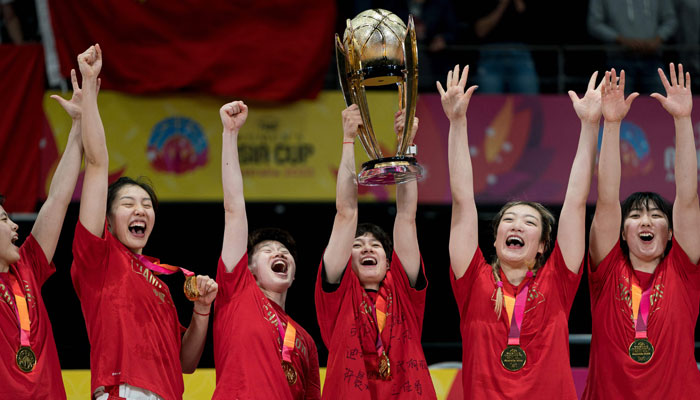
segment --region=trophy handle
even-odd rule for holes
[[[342,92],[345,100],[346,106],[348,107],[353,104],[349,89],[349,85],[350,87],[347,71],[348,62],[347,55],[342,42],[338,34],[335,35],[336,53],[336,59],[338,74]]]
[[[414,120],[417,102],[418,84],[418,61],[417,46],[415,28],[413,17],[409,15],[406,34],[403,45],[405,65],[404,80],[399,90],[399,104],[404,106],[406,112],[404,129],[398,143],[397,156],[404,156],[409,145],[408,141]]]
[[[363,76],[361,71],[362,67],[360,57],[358,53],[359,46],[355,39],[351,22],[348,18],[347,23],[347,29],[350,33],[345,39],[345,44],[343,53],[345,61],[344,65],[345,69],[345,77],[348,91],[343,93],[348,106],[352,104],[358,104],[363,121],[363,126],[359,127],[358,138],[359,136],[363,148],[370,159],[382,158],[381,151],[374,134],[369,117],[369,109],[366,100],[366,96],[364,88],[362,84]]]

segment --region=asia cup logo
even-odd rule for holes
[[[620,128],[620,137],[621,173],[622,177],[630,177],[642,175],[646,175],[651,169],[653,165],[651,157],[651,149],[645,133],[643,129],[634,123],[623,121]],[[598,147],[600,148],[602,143],[603,127],[601,127],[599,131]]]
[[[181,174],[194,170],[205,165],[208,160],[208,144],[201,125],[192,119],[185,117],[171,117],[160,121],[153,127],[148,144],[147,156],[152,167],[158,171]]]

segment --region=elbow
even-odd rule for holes
[[[182,367],[182,373],[185,374],[192,374],[196,371],[196,367],[187,365],[187,366],[183,364]]]

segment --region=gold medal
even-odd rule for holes
[[[630,357],[636,362],[641,364],[645,364],[650,361],[652,357],[654,352],[654,348],[647,338],[637,338],[630,344],[628,352]]]
[[[508,345],[503,351],[501,355],[501,363],[505,369],[513,372],[522,369],[526,362],[526,353],[520,346],[516,345]]]
[[[199,298],[200,294],[197,287],[197,280],[195,275],[191,275],[186,278],[184,285],[184,293],[188,300],[195,301]]]
[[[27,373],[31,372],[34,368],[36,364],[37,359],[35,354],[31,348],[27,346],[21,346],[18,350],[16,354],[16,363],[19,369],[23,372]]]
[[[288,361],[284,361],[283,359],[282,364],[282,368],[285,374],[287,381],[290,386],[295,384],[297,380],[297,373],[293,365]]]
[[[390,362],[389,358],[384,351],[378,359],[378,363],[377,370],[378,368],[378,373],[383,380],[387,381],[391,379],[391,375]]]

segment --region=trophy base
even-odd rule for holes
[[[375,186],[397,184],[403,183],[415,180],[422,180],[424,170],[414,157],[400,157],[387,157],[369,161],[362,164],[362,170],[358,176],[359,184],[366,186]]]

